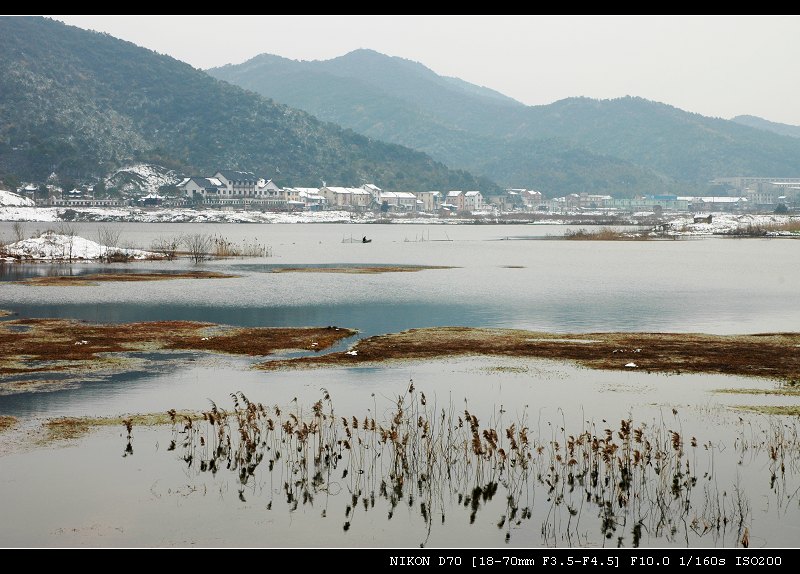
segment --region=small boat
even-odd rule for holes
[[[367,238],[365,235],[362,239],[362,243],[371,243],[372,241],[372,239],[367,239]]]

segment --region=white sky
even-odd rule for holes
[[[728,118],[741,114],[757,115],[773,121],[800,125],[800,32],[800,16],[317,16],[53,16],[72,25],[105,32],[202,68],[242,62],[265,51],[292,59],[329,59],[362,47],[420,62],[441,75],[455,76],[499,91],[530,105],[545,104],[574,95],[605,99],[631,95],[658,101],[704,115]]]

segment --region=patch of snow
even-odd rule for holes
[[[638,366],[637,364],[633,362],[628,362],[630,363],[625,364],[625,367],[630,368],[637,368]]]
[[[160,187],[166,185],[173,185],[179,183],[182,178],[175,172],[153,164],[139,163],[119,169],[107,178],[104,183],[108,187],[114,187],[129,192],[142,192],[148,194],[157,193]]]
[[[357,356],[358,352],[355,350],[351,350],[353,351],[347,351],[346,354],[354,356]]]
[[[0,220],[5,221],[25,221],[48,222],[54,222],[60,220],[56,209],[52,208],[18,207],[0,207]]]
[[[31,207],[35,204],[31,199],[19,195],[10,191],[4,190],[0,190],[0,206]]]
[[[756,227],[765,227],[771,225],[778,225],[798,220],[798,218],[787,215],[767,214],[746,214],[712,213],[712,223],[694,223],[692,215],[687,215],[676,218],[667,223],[665,231],[666,235],[685,236],[724,235],[740,229],[745,229],[749,226]],[[793,235],[789,232],[774,232],[767,235]]]
[[[27,239],[7,245],[5,249],[6,254],[15,258],[41,260],[91,260],[100,259],[114,253],[119,253],[134,259],[143,259],[162,258],[161,254],[136,249],[109,247],[81,237],[64,235],[51,232],[45,232],[40,237]]]

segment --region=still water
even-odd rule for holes
[[[794,330],[800,323],[798,241],[776,239],[727,240],[719,239],[632,242],[550,241],[545,237],[563,233],[563,227],[524,225],[283,225],[122,224],[121,244],[147,248],[155,238],[200,232],[216,234],[235,242],[257,240],[272,247],[273,257],[206,262],[202,268],[239,273],[240,278],[199,285],[191,281],[171,281],[145,284],[55,288],[0,284],[0,308],[9,308],[25,316],[71,317],[108,322],[162,319],[193,319],[251,326],[316,325],[339,324],[360,329],[365,336],[418,326],[455,325],[509,327],[560,332],[625,331],[702,332],[724,334]],[[448,269],[375,275],[270,273],[270,265],[377,264],[452,266]],[[185,262],[136,263],[136,270],[160,270],[192,266]],[[59,273],[97,272],[90,263],[56,267]],[[91,238],[98,233],[90,224],[82,224],[77,232]],[[0,277],[18,275],[20,266],[6,265]],[[373,243],[346,242],[367,235]],[[0,224],[0,233],[9,238],[8,223]],[[41,266],[33,264],[30,273],[42,273]]]
[[[431,487],[406,488],[400,496],[380,495],[383,472],[363,471],[364,450],[345,454],[351,473],[343,477],[341,468],[299,500],[287,495],[298,467],[276,461],[274,470],[259,469],[245,485],[233,471],[203,472],[185,460],[187,450],[166,448],[175,436],[170,428],[133,428],[132,456],[126,456],[124,429],[101,429],[68,445],[21,449],[0,458],[0,505],[8,518],[0,527],[0,546],[420,546],[737,546],[746,527],[752,546],[791,546],[800,536],[800,506],[790,493],[800,485],[795,422],[730,410],[737,405],[788,404],[792,397],[720,394],[718,388],[775,389],[776,382],[736,377],[589,371],[562,363],[494,358],[468,358],[306,371],[267,372],[252,369],[253,359],[192,353],[140,355],[134,371],[96,376],[53,392],[0,395],[0,414],[17,416],[30,428],[40,419],[61,416],[101,416],[182,409],[232,408],[230,393],[242,392],[251,400],[306,416],[326,389],[339,415],[390,421],[396,399],[407,395],[411,380],[436,408],[458,416],[466,407],[485,425],[527,427],[546,455],[554,439],[592,429],[618,429],[620,420],[629,418],[656,434],[670,454],[670,431],[683,435],[689,468],[679,470],[687,485],[676,492],[650,475],[637,512],[618,508],[612,519],[601,503],[583,500],[583,491],[552,489],[532,471],[524,477],[494,468],[468,484],[440,481]],[[207,261],[200,268],[237,273],[238,278],[66,287],[29,286],[13,282],[27,276],[130,270],[170,270],[196,267],[184,260],[123,265],[5,265],[0,272],[0,307],[26,317],[64,317],[103,322],[186,319],[247,326],[337,325],[359,329],[358,338],[417,327],[456,325],[517,328],[559,332],[638,331],[704,332],[721,334],[796,331],[800,320],[798,242],[789,240],[696,240],[629,242],[588,242],[548,240],[565,230],[555,226],[284,225],[120,224],[122,245],[147,248],[156,238],[197,232],[218,234],[233,242],[256,241],[272,246],[272,257]],[[277,265],[447,265],[417,272],[376,274],[272,273]],[[776,479],[769,470],[768,443],[787,446],[786,471]],[[687,499],[690,511],[668,510],[662,523],[645,520],[653,509]],[[94,239],[98,225],[78,224],[77,234]],[[1,223],[0,236],[10,238],[10,224]],[[476,504],[475,486],[484,493]]]

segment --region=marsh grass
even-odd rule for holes
[[[129,440],[134,426],[148,427],[171,424],[172,418],[168,413],[150,413],[148,414],[137,414],[113,417],[62,417],[48,420],[43,425],[46,432],[44,437],[40,441],[40,445],[62,440],[71,440],[83,437],[94,429],[102,427],[114,427],[123,426],[127,431]],[[178,415],[182,418],[189,420],[200,420],[203,414],[192,411],[181,411]]]
[[[761,223],[749,223],[723,233],[727,235],[745,237],[762,237],[777,234],[800,234],[800,218],[794,218],[783,222]]]
[[[153,281],[162,281],[178,279],[211,279],[234,278],[239,276],[209,271],[189,271],[187,272],[172,272],[154,273],[150,272],[136,273],[105,273],[74,275],[57,275],[46,277],[35,277],[23,279],[22,283],[40,286],[89,286],[104,282],[130,282]]]
[[[536,520],[542,539],[546,545],[580,544],[586,541],[587,531],[598,532],[610,545],[638,547],[644,537],[678,543],[692,536],[741,541],[749,538],[752,518],[749,500],[736,480],[727,485],[714,471],[714,459],[725,446],[683,435],[679,411],[650,422],[623,419],[615,426],[587,421],[573,431],[551,422],[534,431],[526,411],[513,419],[502,408],[481,421],[465,401],[462,409],[451,403],[440,405],[415,388],[412,380],[404,394],[359,416],[336,414],[330,394],[323,389],[322,398],[309,407],[294,401],[291,408],[254,403],[241,393],[231,394],[233,407],[226,411],[213,403],[201,420],[185,418],[171,410],[172,440],[168,450],[175,450],[178,460],[197,473],[231,473],[238,486],[238,500],[246,501],[260,493],[269,497],[268,511],[279,497],[291,513],[303,504],[327,517],[334,508],[345,508],[340,518],[345,533],[368,512],[383,512],[390,521],[401,506],[416,515],[422,526],[421,545],[425,545],[435,524],[444,524],[452,513],[473,525],[479,514],[498,513],[481,519],[483,525],[490,519],[507,542],[525,522]],[[751,425],[741,429],[734,448],[742,462],[766,454],[772,490],[787,488],[787,473],[799,471],[800,449],[797,426],[773,424],[760,431]],[[784,496],[778,506],[792,502]]]
[[[235,243],[222,236],[214,236],[212,237],[211,255],[214,257],[272,257],[272,248],[266,244],[262,244],[257,238],[249,239],[243,239],[240,243]]]
[[[570,240],[607,241],[618,241],[622,240],[626,241],[635,240],[647,240],[651,238],[646,234],[619,231],[609,227],[603,227],[596,230],[588,230],[583,228],[576,230],[568,230],[563,234],[563,239]]]
[[[5,431],[17,425],[18,420],[12,416],[0,415],[0,432]]]
[[[736,394],[759,395],[790,396],[800,396],[800,388],[791,386],[790,386],[773,389],[735,388],[725,389],[717,389],[713,392],[724,394]]]
[[[794,416],[800,416],[800,405],[754,405],[750,406],[746,405],[741,405],[733,408],[744,411],[753,412],[769,415]]]
[[[648,372],[683,373],[714,373],[771,378],[790,384],[800,379],[800,353],[796,352],[800,337],[799,333],[782,333],[726,336],[689,333],[612,333],[556,334],[521,330],[460,327],[432,327],[375,336],[359,340],[353,348],[356,354],[344,352],[267,362],[259,365],[261,369],[300,368],[355,365],[396,360],[423,360],[466,355],[525,357],[574,361],[585,367],[606,370],[621,370],[633,359],[639,370]]]
[[[119,368],[119,357],[108,354],[138,351],[179,350],[193,350],[245,355],[268,355],[279,350],[298,349],[318,352],[357,332],[333,326],[317,328],[240,328],[188,321],[163,321],[121,324],[98,324],[58,319],[21,319],[0,322],[0,374],[44,373],[66,371],[86,372],[109,367]],[[25,326],[25,331],[14,330]]]
[[[452,269],[452,267],[444,266],[432,266],[416,265],[414,266],[404,265],[382,266],[306,266],[276,267],[271,270],[274,273],[333,273],[356,274],[374,274],[404,272],[416,272],[425,270],[442,269]]]

